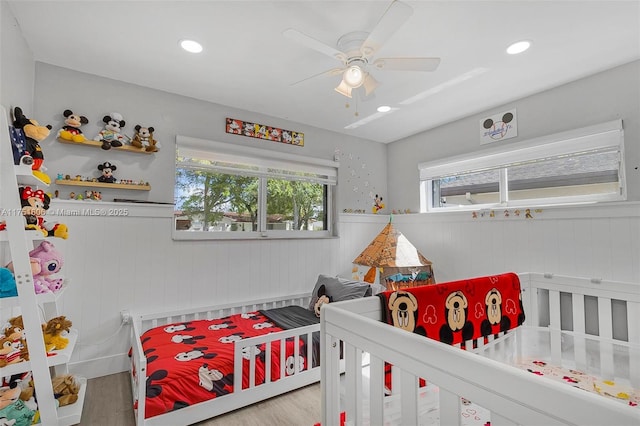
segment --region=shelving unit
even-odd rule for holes
[[[60,179],[54,181],[58,185],[76,186],[87,187],[110,188],[117,189],[138,190],[149,191],[152,187],[149,185],[124,184],[114,183],[92,182],[85,181],[67,180],[58,180]]]
[[[18,184],[42,187],[46,185],[36,179],[29,168],[14,165],[8,130],[8,114],[4,107],[0,106],[0,208],[7,212],[2,218],[6,223],[6,230],[0,231],[0,243],[8,245],[13,265],[18,297],[0,298],[0,313],[3,321],[8,319],[7,312],[12,316],[18,311],[22,316],[29,353],[29,360],[6,366],[0,369],[0,378],[31,371],[34,384],[41,424],[65,426],[80,423],[86,389],[86,379],[76,376],[80,385],[79,399],[74,403],[58,409],[53,390],[51,378],[57,374],[68,374],[67,366],[76,345],[78,333],[72,329],[66,337],[70,340],[64,349],[46,352],[41,328],[41,324],[45,321],[59,315],[58,303],[67,286],[67,281],[59,292],[48,294],[35,294],[33,277],[29,260],[29,253],[36,243],[45,239],[41,232],[25,230],[24,219],[21,214],[21,206],[18,194]]]
[[[102,142],[91,140],[88,139],[82,142],[76,142],[59,138],[57,138],[58,142],[67,144],[92,147],[97,148],[101,148]],[[148,152],[141,148],[139,148],[129,145],[124,145],[120,147],[112,147],[110,150],[130,152],[141,154],[153,154],[153,152]]]

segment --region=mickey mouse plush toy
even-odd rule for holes
[[[48,137],[50,133],[51,125],[42,126],[35,120],[27,118],[20,107],[14,107],[14,119],[13,124],[14,128],[22,130],[25,141],[25,150],[33,159],[32,167],[33,175],[45,183],[50,184],[52,179],[43,172],[47,169],[43,168],[44,156],[39,143]]]
[[[105,162],[96,166],[101,172],[101,176],[97,178],[99,182],[108,183],[115,183],[116,180],[112,173],[114,171],[117,169],[116,165],[109,162]]]
[[[87,117],[75,114],[70,110],[68,109],[63,112],[63,116],[65,117],[65,124],[59,132],[58,135],[61,139],[74,141],[75,142],[84,142],[86,139],[79,127],[84,124],[88,124],[88,120]]]
[[[105,124],[105,128],[93,139],[102,143],[101,149],[108,150],[112,147],[118,147],[122,146],[125,139],[124,135],[120,133],[121,129],[125,126],[126,122],[124,120],[122,115],[114,112],[109,115],[104,116],[102,120]]]

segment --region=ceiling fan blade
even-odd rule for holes
[[[339,60],[344,63],[347,58],[346,54],[309,36],[294,29],[290,29],[284,30],[283,35],[302,45]]]
[[[399,1],[394,0],[380,19],[361,46],[361,53],[368,58],[372,56],[408,19],[412,15],[413,11],[412,7]]]
[[[333,76],[341,74],[344,72],[344,68],[334,68],[308,77],[290,84],[292,86],[299,84],[312,79],[323,76]]]
[[[382,70],[418,71],[434,71],[439,66],[441,59],[437,58],[414,57],[412,58],[380,58],[374,61],[372,64],[375,68]]]

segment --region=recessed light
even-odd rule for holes
[[[517,54],[521,53],[525,51],[531,46],[531,42],[524,40],[525,41],[521,41],[511,44],[506,50],[508,54]]]
[[[202,52],[203,48],[201,44],[193,40],[181,40],[180,42],[180,46],[185,50],[188,52],[193,53],[198,53]]]
[[[382,105],[384,106],[379,106],[377,109],[378,112],[388,112],[392,109],[391,108],[390,106]]]

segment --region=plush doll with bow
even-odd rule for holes
[[[49,223],[45,221],[44,216],[49,208],[50,198],[43,190],[35,189],[29,186],[19,188],[20,200],[22,208],[22,212],[26,222],[25,229],[39,230],[45,236],[49,236],[58,237],[64,239],[68,238],[68,229],[65,224],[57,223]]]

